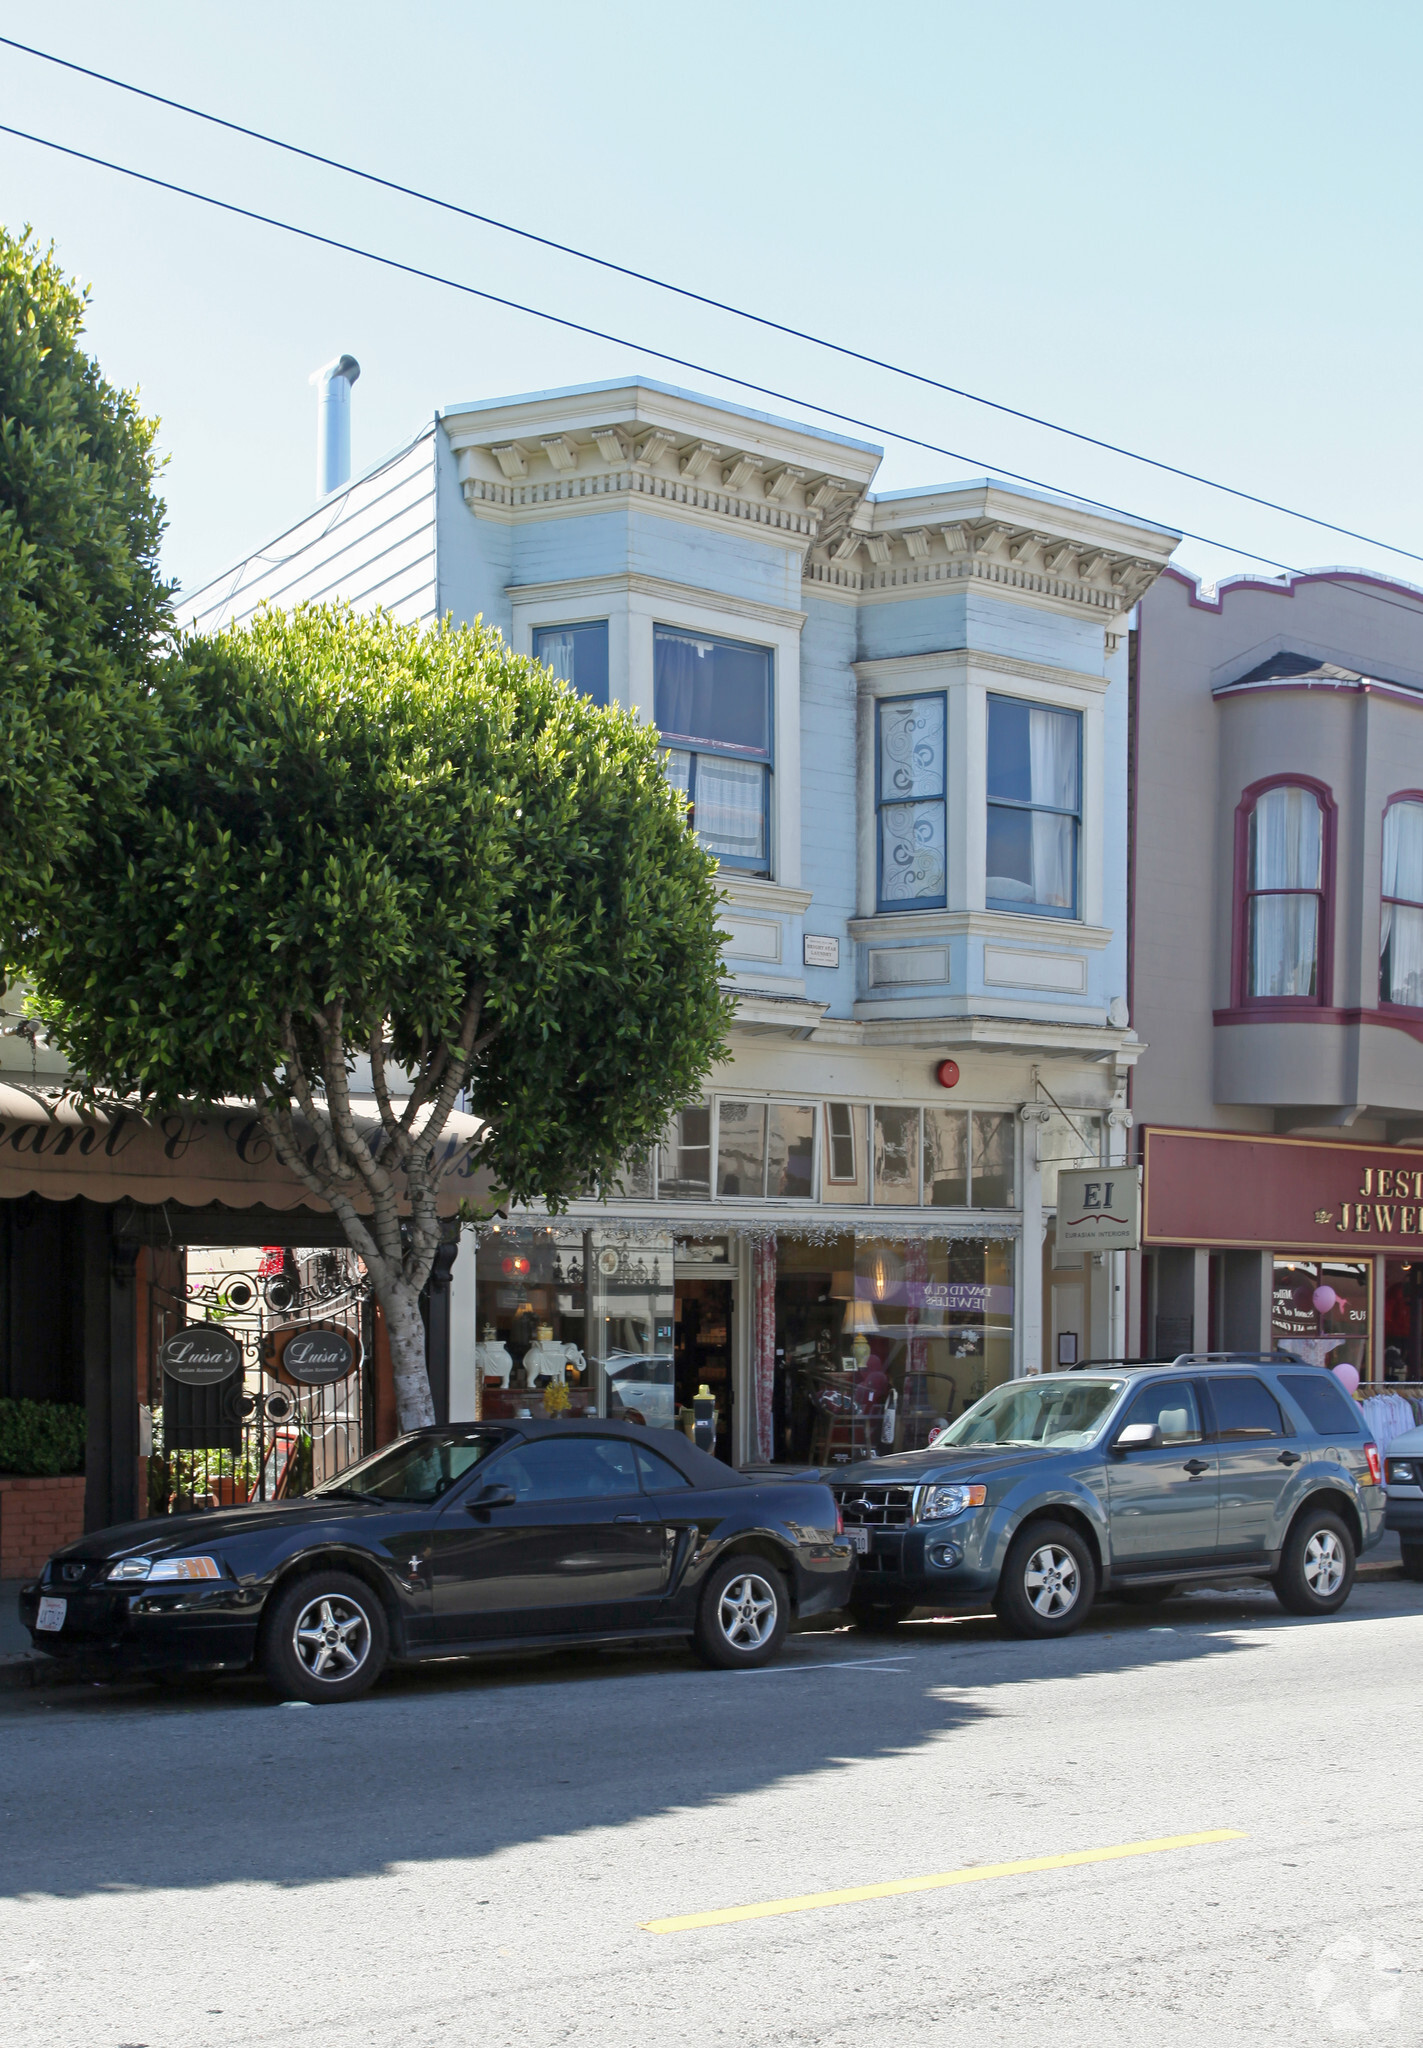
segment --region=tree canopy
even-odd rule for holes
[[[55,857],[81,833],[92,806],[123,799],[142,780],[146,725],[142,684],[156,636],[167,620],[169,594],[157,571],[164,508],[153,492],[155,422],[142,417],[135,395],[112,388],[80,344],[88,298],[26,234],[16,237],[0,228],[0,789],[0,944],[11,959]]]
[[[674,1108],[695,1096],[721,1046],[728,1007],[720,990],[715,865],[687,829],[682,799],[668,786],[653,731],[619,709],[596,709],[483,627],[407,627],[333,606],[261,614],[247,629],[184,643],[154,670],[155,735],[143,797],[91,818],[83,860],[71,862],[29,963],[50,1033],[95,1084],[163,1104],[235,1094],[255,1097],[282,1156],[298,1165],[297,1114],[328,1129],[306,1183],[329,1200],[370,1265],[399,1343],[417,1344],[410,1313],[436,1247],[431,1151],[458,1097],[486,1124],[478,1155],[510,1197],[563,1205],[656,1136]],[[384,1134],[373,1144],[346,1113],[352,1067],[367,1058]],[[405,1172],[411,1213],[400,1232],[389,1169]],[[402,1397],[402,1421],[423,1419]]]

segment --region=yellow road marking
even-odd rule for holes
[[[989,1865],[972,1866],[954,1871],[660,1919],[643,1924],[643,1931],[664,1934],[770,1917],[1020,1875],[1173,1851],[1248,1838],[1242,1830],[1214,1830]]]

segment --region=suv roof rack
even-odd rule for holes
[[[1306,1361],[1294,1353],[1278,1351],[1193,1351],[1155,1359],[1100,1358],[1085,1359],[1057,1370],[1066,1371],[1162,1369],[1187,1365],[1306,1365]]]

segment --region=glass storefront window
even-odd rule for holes
[[[932,1107],[924,1111],[924,1199],[926,1205],[937,1207],[962,1207],[968,1205],[968,1167],[969,1161],[968,1112]]]
[[[1034,1143],[1034,1130],[1041,1175],[1041,1199],[1045,1209],[1055,1208],[1057,1203],[1058,1170],[1063,1166],[1086,1166],[1100,1163],[1102,1120],[1100,1116],[1076,1110],[1069,1117],[1054,1109],[1043,1123],[1030,1127],[1026,1142]]]
[[[815,1106],[721,1098],[718,1105],[717,1186],[718,1196],[808,1200],[812,1196],[815,1131]]]
[[[876,1204],[918,1206],[920,1199],[920,1112],[918,1108],[876,1106],[874,1110],[874,1200]]]
[[[1388,1260],[1385,1267],[1383,1376],[1386,1382],[1423,1382],[1423,1261]]]
[[[1272,1297],[1272,1334],[1275,1346],[1318,1366],[1331,1367],[1346,1362],[1354,1366],[1362,1380],[1370,1378],[1371,1262],[1275,1258]]]
[[[502,1227],[484,1234],[475,1256],[482,1418],[487,1421],[549,1416],[634,1416],[654,1427],[673,1425],[673,1268],[671,1235],[658,1245],[629,1244],[598,1233]]]
[[[686,1107],[678,1113],[658,1149],[658,1194],[663,1199],[707,1199],[711,1191],[711,1110],[708,1104]]]
[[[868,1110],[864,1104],[844,1102],[826,1102],[823,1107],[821,1199],[824,1203],[868,1203]]]
[[[1008,1113],[977,1112],[973,1112],[972,1205],[979,1208],[997,1207],[1010,1208],[1015,1205],[1014,1170],[1014,1117]]]
[[[857,1238],[848,1233],[820,1246],[781,1236],[777,1247],[774,1439],[777,1459],[826,1464],[924,1447],[931,1433],[1012,1374],[1013,1248],[1006,1240],[933,1241]]]

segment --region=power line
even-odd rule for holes
[[[0,122],[0,131],[77,160],[337,251],[586,336],[608,342],[822,416],[945,457],[1057,495],[1092,504],[1114,516],[1151,525],[1161,524],[1137,513],[1096,500],[1083,501],[1077,493],[986,460],[833,409],[791,394],[510,298],[181,185]],[[1175,528],[1180,535],[1292,574],[1304,573],[1287,563],[1198,532]]]
[[[142,99],[352,177],[747,322],[1045,430],[1310,525],[1419,563],[1423,555],[1214,479],[872,355],[562,242],[199,108],[14,39],[0,35],[0,44]]]
[[[924,450],[1135,522],[1160,526],[1142,514],[1096,500],[1084,500],[1078,493],[945,446],[838,411],[809,400],[522,303],[186,187],[2,123],[0,132],[262,225],[560,327],[623,347],[824,417]],[[1309,573],[1298,566],[1189,529],[1176,527],[1164,530],[1298,577]],[[1381,592],[1356,590],[1350,594],[1406,611],[1416,620],[1419,608],[1384,597]]]

